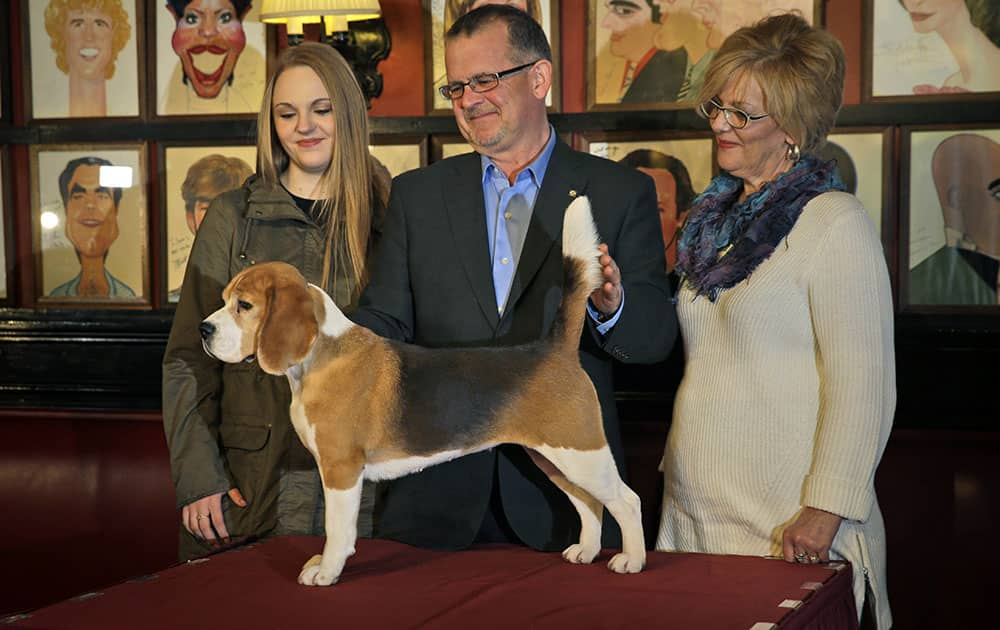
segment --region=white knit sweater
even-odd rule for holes
[[[657,549],[747,555],[781,555],[781,533],[806,505],[842,515],[843,519],[830,554],[851,561],[855,571],[855,594],[860,615],[867,575],[875,596],[877,625],[887,629],[892,623],[886,594],[884,527],[873,489],[874,474],[890,432],[895,403],[893,312],[890,285],[880,241],[863,207],[851,194],[833,192],[820,195],[807,204],[789,235],[747,280],[721,293],[714,304],[683,286],[678,295],[678,313],[686,354],[685,373],[678,392],[664,460],[664,500]]]

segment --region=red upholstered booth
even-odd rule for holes
[[[0,616],[50,603],[90,589],[115,583],[128,577],[166,567],[176,561],[179,512],[175,507],[167,451],[159,414],[99,412],[43,412],[0,409],[0,501],[5,515],[0,521]]]
[[[43,608],[6,621],[16,628],[144,628],[150,630],[187,627],[256,629],[322,627],[367,628],[627,628],[743,629],[792,628],[857,628],[849,564],[797,565],[769,558],[651,552],[646,571],[635,575],[616,575],[604,568],[611,553],[606,552],[592,565],[569,565],[557,553],[542,553],[511,545],[485,545],[461,552],[430,551],[383,540],[360,540],[338,584],[327,588],[298,586],[296,579],[300,566],[313,554],[321,552],[323,539],[315,537],[280,537],[238,548]]]

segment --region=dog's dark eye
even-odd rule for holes
[[[243,300],[237,300],[237,312],[244,311],[248,311],[253,308],[252,304]]]

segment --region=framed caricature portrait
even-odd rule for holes
[[[265,25],[259,21],[260,2],[245,0],[168,0],[150,5],[150,31],[156,39],[149,49],[155,51],[154,80],[155,90],[151,90],[156,116],[256,114],[260,107],[267,77],[268,50]]]
[[[425,44],[425,63],[429,77],[425,77],[428,87],[426,105],[428,113],[451,112],[451,103],[440,95],[438,90],[446,81],[446,74],[444,48],[444,35],[458,17],[471,10],[489,2],[482,0],[424,0]],[[552,112],[559,109],[559,39],[558,35],[559,13],[559,0],[519,0],[515,2],[506,2],[525,10],[540,23],[547,36],[553,55],[553,63],[555,68],[553,85],[547,99],[547,105]]]
[[[194,237],[210,204],[219,194],[240,187],[255,170],[256,146],[214,144],[180,145],[161,143],[159,149],[160,206],[165,214],[165,229],[163,250],[166,258],[164,266],[166,303],[175,303],[179,300],[182,283]]]
[[[724,39],[738,28],[748,25],[767,15],[796,10],[814,25],[820,22],[823,0],[614,0],[589,0],[587,62],[587,100],[589,109],[633,109],[690,107],[701,86],[708,66]]]
[[[144,144],[110,144],[106,145],[34,145],[29,147],[32,202],[31,224],[36,257],[36,290],[38,304],[104,307],[148,305],[149,270],[147,240],[146,160]]]
[[[465,140],[460,134],[439,134],[431,137],[431,162],[436,162],[443,159],[475,151]]]
[[[10,218],[8,214],[8,205],[7,155],[5,146],[0,145],[0,305],[8,303],[10,296],[9,280],[11,271],[10,264],[10,253],[7,246],[7,242],[10,234]]]
[[[1000,4],[995,0],[953,0],[930,3],[913,0],[865,0],[866,35],[864,61],[865,67],[863,96],[867,100],[884,100],[991,97],[982,93],[991,93],[994,99],[1000,91]]]
[[[30,53],[25,56],[25,76],[30,77],[30,89],[26,90],[26,110],[31,119],[138,117],[141,112],[140,98],[145,74],[145,54],[138,56],[137,51],[144,51],[143,14],[145,3],[135,0],[41,0],[23,4]]]
[[[686,217],[692,202],[708,185],[715,173],[714,142],[710,133],[700,132],[584,132],[578,135],[578,149],[631,166],[647,174],[653,179],[656,189],[668,272],[672,271],[676,256],[676,233]]]
[[[7,0],[0,0],[0,46],[0,124],[8,122],[10,118],[10,87],[9,30],[9,8]]]
[[[887,236],[892,234],[893,219],[892,215],[894,184],[892,180],[892,128],[836,128],[828,135],[826,145],[818,152],[821,159],[836,160],[839,174],[848,191],[858,197],[882,238],[884,246],[888,247]]]
[[[902,302],[907,308],[933,306],[997,306],[998,302],[998,268],[1000,264],[1000,213],[997,209],[1000,192],[1000,127],[982,128],[904,128],[902,132],[900,243],[909,244],[900,251],[900,282]]]
[[[428,144],[427,136],[421,135],[405,136],[376,134],[371,137],[369,149],[372,154],[388,171],[390,176],[394,177],[400,174],[427,165]]]
[[[434,162],[451,157],[467,153],[474,152],[474,148],[459,134],[436,134],[431,137],[430,157],[430,161]],[[561,140],[567,144],[572,146],[572,136],[567,131],[559,134]]]

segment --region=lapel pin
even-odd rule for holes
[[[575,198],[577,195],[578,194],[576,190],[572,189],[568,193],[571,198]]]

